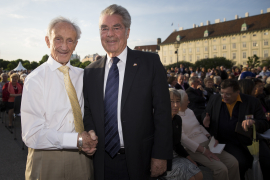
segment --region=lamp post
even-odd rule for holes
[[[175,54],[177,54],[177,65],[176,65],[178,68],[178,49],[180,45],[180,40],[181,38],[179,34],[176,38],[176,41],[174,42],[174,46],[176,49]]]

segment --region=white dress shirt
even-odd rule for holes
[[[119,83],[118,98],[117,113],[118,129],[120,141],[120,146],[123,147],[124,147],[123,135],[122,131],[121,116],[121,105],[122,93],[124,77],[126,64],[127,56],[127,46],[122,53],[118,56],[117,56],[120,60],[117,64],[119,72]],[[107,81],[109,70],[112,64],[112,58],[109,57],[107,53],[107,59],[105,67],[104,84],[104,95],[105,97],[105,92]]]
[[[23,91],[21,107],[22,136],[23,140],[28,147],[35,149],[46,149],[50,150],[57,149],[77,149],[77,138],[78,134],[75,130],[73,113],[69,98],[65,88],[64,79],[64,74],[57,69],[62,66],[62,65],[56,61],[50,56],[48,60],[28,75],[25,81]],[[69,71],[70,78],[75,89],[83,116],[84,112],[83,85],[83,69],[71,66],[69,61],[66,65],[70,68]]]

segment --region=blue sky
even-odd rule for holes
[[[43,55],[50,53],[45,43],[46,30],[50,20],[58,16],[63,16],[76,21],[82,30],[82,34],[75,51],[82,58],[87,55],[97,53],[105,56],[105,52],[100,42],[98,23],[100,12],[108,6],[115,3],[124,7],[130,12],[132,20],[130,36],[128,42],[128,46],[133,49],[136,45],[145,45],[156,44],[157,38],[161,38],[163,42],[174,29],[181,27],[188,29],[192,28],[193,24],[199,25],[202,21],[205,25],[207,20],[214,24],[215,19],[226,20],[233,20],[236,14],[244,18],[246,11],[251,16],[259,14],[262,9],[265,13],[270,6],[270,0],[138,0],[134,1],[124,0],[108,1],[100,0],[91,1],[93,0],[0,0],[0,59],[11,60],[21,59],[33,61],[40,61]]]

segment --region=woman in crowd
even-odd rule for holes
[[[212,70],[210,68],[207,70],[206,77],[207,77],[211,75],[212,75]]]
[[[25,74],[21,74],[20,77],[20,82],[23,87],[24,83],[24,82],[27,75]]]
[[[204,80],[205,87],[204,90],[208,93],[204,96],[207,98],[208,101],[212,95],[217,93],[217,90],[215,89],[213,79],[209,77],[206,77]]]
[[[189,101],[188,96],[185,91],[178,90],[181,96],[179,111],[178,115],[180,115],[182,119],[182,136],[181,141],[184,147],[186,147],[187,151],[192,159],[198,162],[211,169],[213,173],[213,180],[239,180],[240,178],[239,171],[238,162],[235,157],[223,150],[220,154],[215,154],[210,151],[208,147],[210,140],[211,136],[204,127],[200,125],[193,111],[187,108]]]
[[[14,73],[10,76],[11,82],[5,84],[3,88],[3,97],[4,95],[6,99],[7,97],[6,109],[8,110],[9,124],[9,128],[13,128],[13,121],[14,107],[14,103],[15,97],[23,95],[22,94],[22,86],[18,83],[19,77],[20,76],[16,73]]]
[[[255,86],[252,92],[252,95],[258,99],[260,100],[262,107],[264,112],[268,112],[270,109],[267,105],[265,101],[265,96],[263,92],[264,92],[263,89],[264,91],[264,86],[261,80],[256,78],[251,80],[255,83]]]
[[[196,69],[196,73],[198,77],[201,77],[201,72],[200,67],[197,67]]]
[[[184,75],[184,82],[187,83],[188,83],[189,79],[189,75],[190,74],[186,73]]]
[[[167,83],[168,81],[168,86],[171,88],[175,88],[175,86],[177,83],[177,78],[173,76],[171,76],[170,78],[169,76]]]
[[[237,79],[241,73],[242,72],[238,69],[240,68],[235,68],[235,70],[234,74]]]
[[[255,83],[250,79],[242,79],[238,81],[240,89],[240,93],[250,95],[252,95],[253,90],[255,86]]]
[[[167,171],[167,175],[164,178],[168,180],[202,180],[203,178],[202,172],[200,170],[197,166],[197,164],[192,160],[187,152],[182,145],[180,139],[181,141],[181,136],[182,122],[181,117],[177,115],[180,106],[181,96],[179,92],[175,89],[171,88],[169,88],[170,97],[171,101],[171,106],[173,137],[173,153],[172,166],[171,171]],[[172,164],[168,161],[168,165]]]
[[[214,76],[214,85],[217,90],[220,91],[221,77],[219,76]]]

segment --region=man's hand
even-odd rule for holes
[[[82,149],[86,154],[91,156],[92,155],[95,153],[97,144],[98,142],[98,138],[93,130],[89,131],[88,133],[85,131],[80,134],[81,135],[83,140],[83,144]]]
[[[163,174],[167,169],[167,160],[166,160],[151,158],[151,177],[157,177]]]
[[[248,128],[253,126],[254,123],[255,125],[255,121],[250,119],[249,120],[245,120],[242,122],[242,126],[245,131],[248,131]]]
[[[202,91],[204,91],[203,87],[200,85],[198,85],[197,88],[198,89]]]
[[[208,149],[205,149],[204,155],[211,161],[212,161],[212,159],[219,161],[221,160],[213,153]]]
[[[206,113],[206,115],[203,121],[203,125],[208,128],[210,124],[210,117],[208,113]]]

